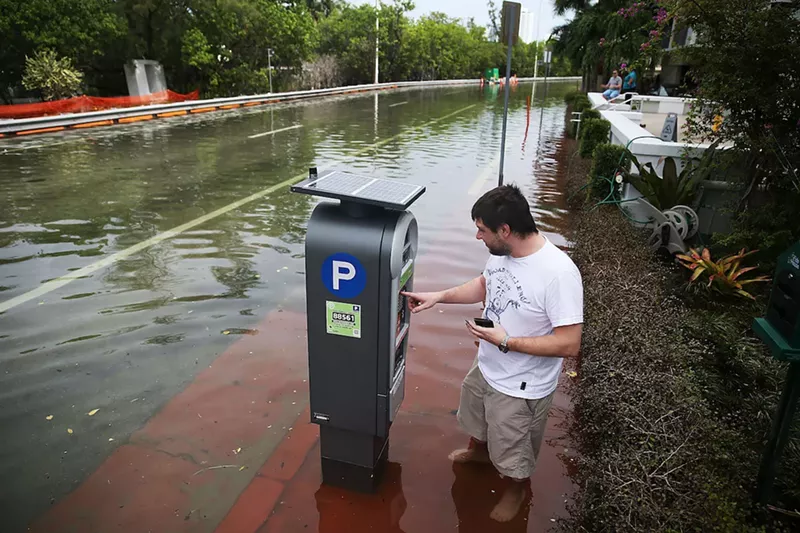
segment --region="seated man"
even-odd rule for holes
[[[614,70],[608,84],[601,85],[601,88],[606,88],[607,90],[603,92],[603,96],[606,100],[610,100],[619,96],[622,86],[622,80],[619,76],[617,70]]]

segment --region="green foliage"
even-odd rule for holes
[[[378,40],[381,81],[477,78],[487,67],[505,68],[505,46],[488,38],[486,29],[470,20],[465,22],[434,12],[415,20],[408,17],[414,3],[404,0],[381,3],[377,13],[374,5],[316,0],[281,2],[270,0],[31,0],[0,0],[0,33],[4,38],[0,53],[0,97],[8,101],[12,89],[21,83],[25,57],[42,48],[52,48],[58,55],[73,58],[77,69],[85,73],[87,90],[92,94],[123,94],[127,93],[121,66],[135,57],[160,61],[171,89],[184,92],[200,88],[204,96],[224,96],[268,90],[268,48],[272,49],[273,82],[277,90],[323,78],[349,84],[374,81],[375,19],[379,18]],[[512,52],[514,71],[518,76],[533,76],[537,54],[541,60],[543,43],[519,43]],[[573,74],[570,63],[555,53],[550,73],[555,76]],[[303,64],[316,71],[325,70],[326,76],[303,73]],[[332,64],[337,65],[335,76],[329,71]],[[316,63],[319,57],[330,58]]]
[[[592,118],[581,122],[580,133],[580,156],[586,158],[591,158],[593,154],[595,147],[601,144],[608,142],[611,126],[609,122],[603,119]]]
[[[602,117],[600,111],[590,108],[585,108],[581,114],[581,122],[589,119],[601,119]]]
[[[564,97],[564,101],[567,105],[571,105],[573,104],[575,99],[578,95],[583,93],[581,91],[577,89],[573,89],[565,93]]]
[[[675,159],[670,157],[664,159],[663,178],[658,175],[651,163],[641,164],[635,156],[631,155],[631,159],[638,171],[638,175],[628,174],[626,179],[644,196],[647,201],[659,210],[665,210],[676,205],[686,205],[692,203],[699,183],[704,180],[709,179],[715,167],[714,163],[718,141],[706,148],[700,160],[694,159],[686,161],[679,175]]]
[[[58,56],[72,58],[76,69],[87,74],[85,82],[90,86],[96,84],[113,62],[113,73],[119,80],[120,91],[125,91],[125,80],[121,73],[122,57],[115,54],[119,44],[124,42],[126,31],[125,19],[113,0],[0,0],[0,92],[0,98],[10,103],[10,89],[21,84],[25,66],[25,58],[33,56],[38,50],[47,49],[55,51]]]
[[[585,93],[580,93],[574,97],[572,105],[573,105],[572,110],[576,112],[581,112],[585,109],[591,108],[591,102],[588,97]]]
[[[767,181],[773,183],[787,178],[785,165],[780,164],[776,140],[789,160],[797,167],[800,154],[800,110],[797,106],[800,94],[800,36],[796,11],[798,6],[782,5],[765,0],[699,0],[693,3],[669,0],[669,5],[681,27],[691,26],[697,35],[695,44],[680,50],[680,56],[692,65],[690,74],[699,87],[696,96],[698,100],[690,124],[695,133],[709,135],[715,116],[722,112],[725,118],[718,133],[721,138],[733,141],[743,150],[765,149],[762,165],[773,171],[765,173]],[[752,57],[753,61],[741,62],[742,57]]]
[[[744,286],[753,283],[770,281],[769,276],[744,277],[744,274],[757,269],[757,266],[743,267],[742,260],[754,251],[746,253],[744,248],[736,254],[727,256],[716,261],[712,260],[710,251],[705,247],[700,253],[693,249],[687,254],[678,254],[676,257],[682,265],[693,272],[690,283],[702,280],[707,282],[706,287],[711,290],[723,295],[729,296],[731,295],[754,299],[753,295],[745,290]]]
[[[608,74],[623,63],[642,70],[654,67],[660,54],[658,43],[663,37],[669,19],[659,15],[660,2],[647,3],[638,1],[602,0],[591,2],[580,0],[557,0],[556,12],[575,11],[572,21],[554,30],[558,38],[555,49],[577,67],[589,78],[590,87],[594,85],[594,78],[600,68]]]
[[[44,49],[36,52],[33,57],[26,57],[25,71],[22,82],[26,89],[40,91],[43,96],[44,100],[50,100],[66,98],[75,94],[81,86],[82,74],[73,67],[71,59],[66,57],[59,58],[55,51]]]
[[[623,146],[607,143],[596,145],[593,154],[593,161],[589,176],[590,183],[590,187],[592,194],[602,200],[608,196],[611,191],[612,184],[609,180],[614,181],[617,174],[626,172],[630,164],[630,154]]]
[[[716,237],[717,245],[727,251],[748,247],[759,247],[758,259],[766,265],[774,265],[777,257],[786,246],[800,239],[800,223],[796,214],[800,209],[800,127],[800,83],[800,28],[796,3],[780,3],[767,0],[699,0],[692,2],[669,0],[664,3],[674,15],[679,28],[690,26],[698,37],[694,44],[679,50],[680,58],[691,65],[690,81],[697,85],[696,100],[688,120],[689,133],[698,137],[718,137],[733,144],[747,162],[741,181],[743,196],[737,206],[732,235]],[[717,115],[725,117],[716,134],[712,128]],[[740,61],[744,57],[755,58],[751,61]]]
[[[714,248],[723,251],[735,250],[740,248],[759,249],[756,257],[768,271],[774,270],[778,256],[800,239],[800,219],[797,215],[800,204],[800,194],[788,192],[777,197],[773,192],[764,205],[752,206],[736,215],[733,221],[731,233],[714,235]]]

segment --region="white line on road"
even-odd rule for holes
[[[177,236],[184,232],[281,189],[292,185],[306,178],[308,173],[302,173],[248,196],[186,223],[156,235],[150,238],[71,273],[44,283],[40,287],[0,303],[0,314],[29,301],[43,296],[66,285],[74,280],[82,278],[163,241]],[[377,147],[381,146],[402,136],[463,112],[478,105],[472,104],[446,115],[431,120],[419,126],[410,128],[391,137],[367,146],[354,153],[351,157],[358,157]]]
[[[490,161],[475,180],[467,192],[471,196],[478,196],[482,190],[486,182],[492,175],[498,171],[499,159],[499,154],[494,159]]]
[[[407,101],[403,101],[405,102],[402,102],[391,104],[387,107],[393,107],[407,104],[409,102]]]
[[[252,139],[274,134],[282,132],[303,127],[302,123],[296,125],[287,127],[266,132],[248,136],[248,139]]]

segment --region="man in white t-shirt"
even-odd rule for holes
[[[484,318],[493,321],[493,327],[481,327],[467,320],[467,331],[479,339],[478,355],[462,386],[458,417],[459,424],[471,436],[469,448],[451,452],[450,459],[455,462],[491,462],[501,474],[514,480],[490,514],[493,519],[503,522],[513,520],[526,498],[529,479],[534,469],[543,438],[547,417],[561,371],[563,358],[577,356],[581,345],[583,314],[583,291],[580,273],[570,257],[538,232],[526,198],[516,186],[506,185],[491,190],[476,202],[472,209],[472,217],[478,229],[476,237],[484,242],[491,254],[482,275],[460,286],[436,293],[407,293],[412,312],[416,313],[440,303],[465,304],[485,302]]]

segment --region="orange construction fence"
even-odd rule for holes
[[[115,97],[102,97],[80,96],[66,99],[44,102],[24,104],[0,105],[0,118],[9,119],[18,119],[60,114],[88,112],[110,109],[156,104],[180,102],[191,100],[197,100],[199,96],[199,89],[185,95],[168,90],[141,96]]]

